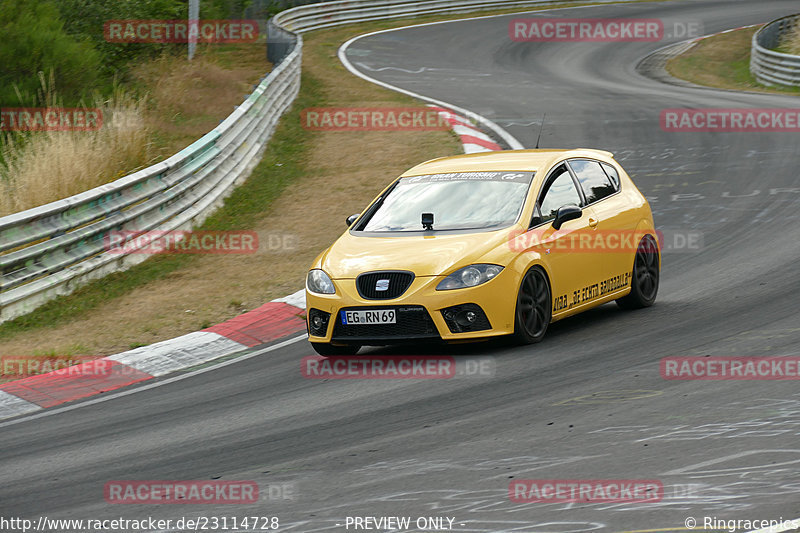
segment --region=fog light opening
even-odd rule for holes
[[[309,312],[308,328],[310,336],[311,335],[322,337],[326,336],[330,317],[329,313],[316,309],[311,309]]]
[[[442,315],[448,327],[452,333],[461,333],[491,329],[491,325],[484,311],[477,305],[477,304],[469,303],[450,307],[442,310]]]
[[[456,314],[455,320],[460,326],[467,327],[473,325],[477,318],[476,313],[472,311],[461,311]]]

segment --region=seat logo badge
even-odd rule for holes
[[[389,288],[389,280],[387,279],[379,279],[381,280],[377,280],[375,290],[378,291],[387,291]]]

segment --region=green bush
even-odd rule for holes
[[[176,45],[153,43],[110,43],[105,40],[104,31],[104,24],[110,20],[153,19],[173,20],[186,18],[188,13],[187,2],[178,0],[58,0],[58,6],[67,32],[76,38],[89,40],[102,54],[104,62],[104,73],[106,77],[114,77],[131,60],[141,57],[152,57]]]
[[[45,104],[36,95],[42,91],[38,73],[43,72],[48,75],[52,72],[58,92],[65,105],[74,105],[83,97],[91,94],[96,85],[102,57],[88,40],[69,35],[65,30],[56,5],[48,0],[0,0],[0,33],[3,37],[0,46],[0,107],[34,106]]]
[[[36,97],[39,87],[38,72],[55,73],[55,87],[66,105],[74,104],[96,91],[105,94],[109,92],[116,77],[124,77],[125,68],[130,61],[157,56],[166,51],[183,51],[186,44],[134,43],[108,43],[104,35],[104,24],[110,20],[149,19],[174,20],[188,18],[188,0],[0,0],[0,47],[0,106],[40,105]],[[253,0],[200,0],[200,19],[241,19]],[[16,87],[22,95],[24,102],[20,102]]]

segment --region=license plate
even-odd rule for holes
[[[360,324],[370,325],[373,324],[392,324],[396,323],[396,314],[394,309],[387,309],[385,310],[369,310],[347,311],[341,311],[341,317],[342,323],[347,325]]]

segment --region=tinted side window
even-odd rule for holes
[[[580,183],[586,198],[587,204],[597,201],[616,192],[616,188],[598,162],[589,160],[575,159],[568,162],[575,173]]]
[[[554,219],[559,208],[565,205],[581,206],[581,199],[570,174],[566,167],[562,165],[555,170],[548,180],[549,184],[547,190],[543,191],[543,196],[540,201],[541,221],[544,222]]]
[[[616,168],[609,164],[605,163],[601,163],[602,166],[606,173],[611,179],[616,188],[619,189],[619,176]]]

